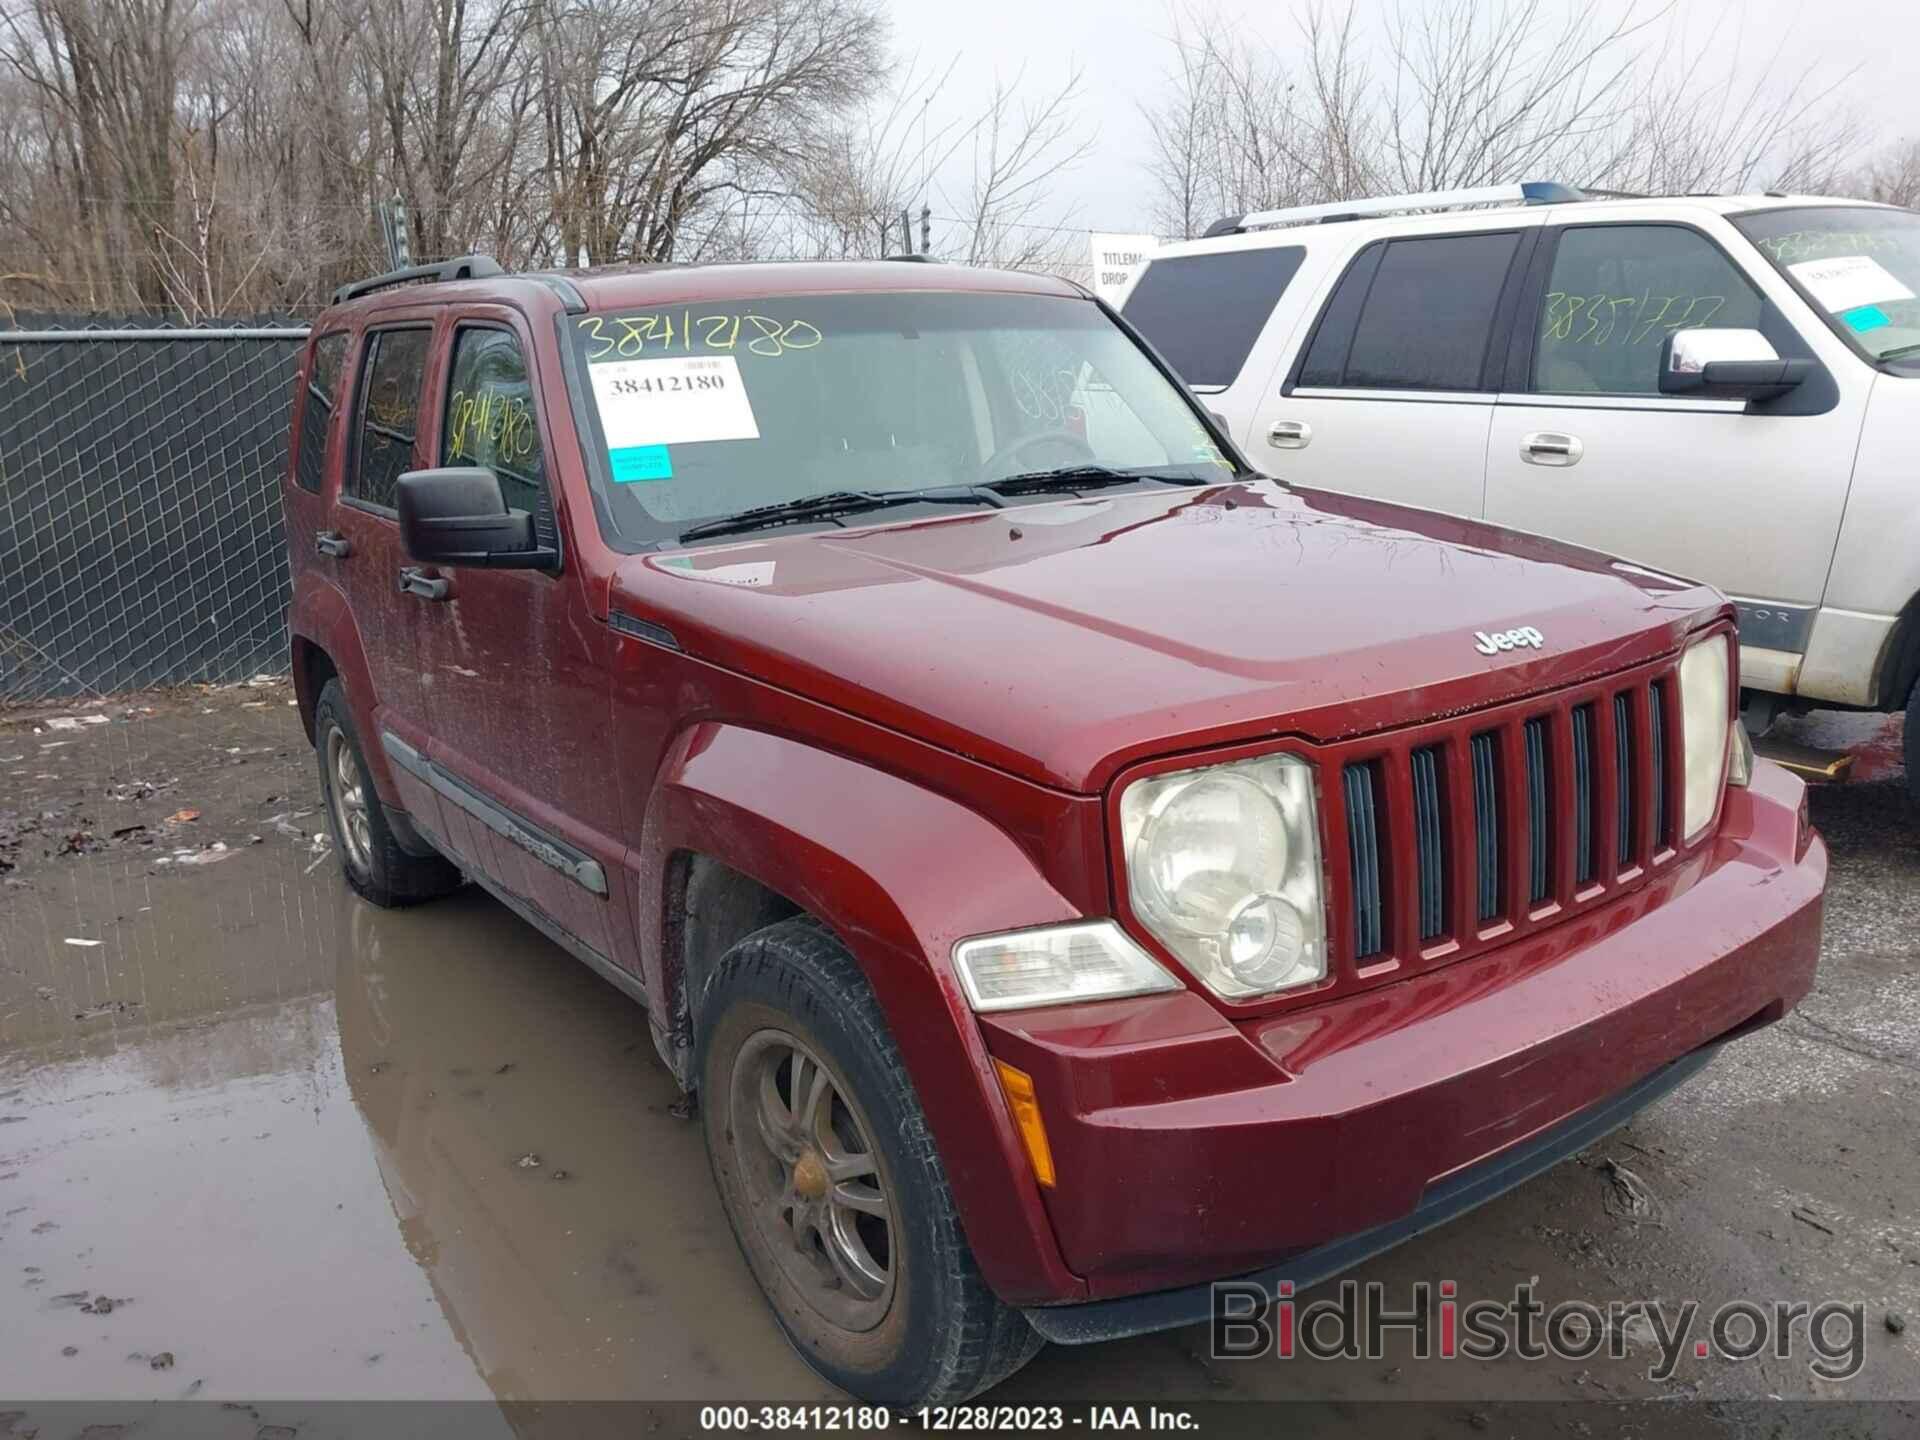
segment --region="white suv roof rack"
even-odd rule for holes
[[[1588,198],[1580,189],[1557,182],[1537,181],[1459,189],[1376,197],[1255,212],[1222,218],[1205,231],[1206,238],[1254,229],[1314,222],[1322,223],[1412,211],[1446,210],[1488,205],[1570,203]]]

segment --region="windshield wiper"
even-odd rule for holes
[[[780,525],[826,520],[910,504],[981,504],[996,508],[1004,506],[999,496],[987,487],[965,486],[935,486],[895,491],[838,490],[757,507],[696,524],[679,534],[682,542]]]
[[[1898,346],[1888,351],[1880,353],[1875,359],[1882,361],[1904,358],[1920,351],[1920,343]]]
[[[1192,486],[1206,483],[1192,477],[1127,470],[1098,464],[1082,464],[1011,475],[986,483],[980,488],[1002,495],[1022,495],[1103,488],[1109,486],[1146,481]]]
[[[980,504],[1004,509],[1003,496],[1086,490],[1147,481],[1189,486],[1206,483],[1190,477],[1132,471],[1092,463],[1013,475],[979,485],[945,485],[893,491],[838,490],[757,507],[698,523],[679,534],[681,543],[774,526],[828,520],[911,504]]]

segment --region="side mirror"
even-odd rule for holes
[[[1812,362],[1804,359],[1783,360],[1758,329],[1685,329],[1672,332],[1663,342],[1659,383],[1661,393],[1700,399],[1764,400],[1776,397],[1798,386],[1812,374]]]
[[[498,477],[492,470],[480,467],[457,467],[408,472],[398,479],[396,506],[403,547],[413,560],[444,565],[502,568],[548,568],[558,559],[554,550],[538,545],[531,514],[506,507]]]

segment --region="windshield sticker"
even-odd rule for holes
[[[1828,312],[1838,313],[1882,302],[1914,299],[1914,293],[1872,258],[1863,254],[1796,263],[1787,267],[1794,276]]]
[[[1846,325],[1856,333],[1865,333],[1891,324],[1890,318],[1878,306],[1868,305],[1847,311],[1840,317]]]
[[[823,338],[820,328],[803,319],[784,320],[753,313],[699,313],[686,310],[627,316],[586,316],[576,322],[590,362],[638,358],[659,354],[745,351],[763,358],[777,358],[790,352],[809,350],[819,345]]]
[[[694,356],[610,362],[589,366],[589,374],[609,451],[723,440],[759,439],[759,430],[735,359],[730,356]]]
[[[609,451],[612,479],[617,483],[626,484],[672,479],[673,473],[669,449],[666,445],[616,447]]]

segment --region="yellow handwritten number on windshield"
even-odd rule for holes
[[[809,350],[823,342],[822,331],[812,323],[802,319],[784,320],[751,312],[698,314],[686,310],[626,316],[587,316],[576,322],[588,345],[587,360],[624,359],[700,351],[733,352],[740,349],[763,358],[778,358],[790,352]]]

